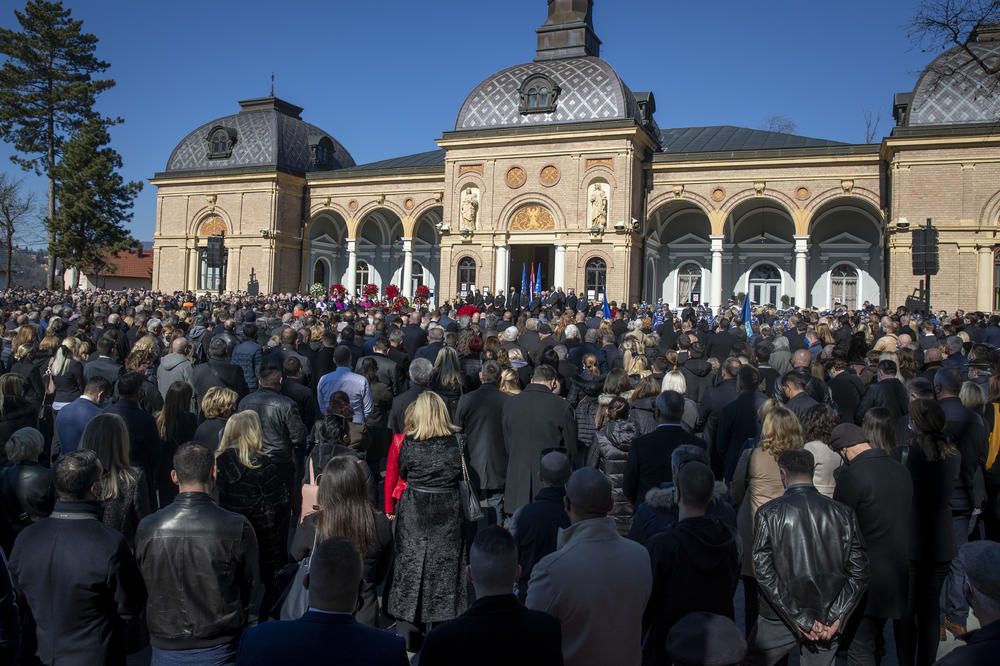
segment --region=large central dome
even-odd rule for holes
[[[524,63],[497,72],[480,83],[467,97],[458,115],[454,130],[465,130],[620,119],[637,119],[639,115],[634,96],[612,67],[599,57],[585,56],[562,59]],[[538,76],[545,77],[559,89],[554,102],[554,109],[547,113],[522,113],[521,88],[527,79]]]

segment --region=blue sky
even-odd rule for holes
[[[195,127],[238,110],[237,100],[267,95],[274,71],[276,95],[305,108],[303,118],[337,137],[359,164],[436,148],[434,140],[452,127],[465,96],[480,81],[497,70],[533,59],[536,40],[534,31],[547,17],[545,0],[506,0],[495,2],[456,0],[357,2],[342,0],[221,2],[217,0],[153,2],[129,0],[63,0],[100,40],[98,55],[112,65],[108,73],[118,84],[99,99],[100,111],[126,120],[112,130],[113,146],[122,154],[126,179],[147,181],[135,205],[132,231],[141,241],[153,238],[156,191],[147,180],[163,169],[174,146]],[[662,128],[725,124],[759,128],[771,114],[786,115],[798,124],[797,134],[855,143],[864,142],[864,110],[881,113],[880,137],[890,131],[892,93],[911,90],[921,69],[934,56],[913,47],[905,28],[918,3],[914,0],[767,1],[596,0],[594,11],[595,32],[602,41],[601,56],[612,64],[633,91],[654,91],[657,103],[656,120]],[[44,199],[45,183],[8,162],[9,146],[0,143],[0,170],[20,178]],[[0,0],[0,26],[17,27],[13,11],[24,3]]]

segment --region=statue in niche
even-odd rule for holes
[[[479,205],[478,195],[474,188],[466,188],[462,193],[460,205],[460,218],[461,216],[460,230],[475,230]]]
[[[600,184],[594,184],[589,199],[591,206],[591,213],[590,226],[595,227],[606,228],[608,216],[608,200],[603,188]]]

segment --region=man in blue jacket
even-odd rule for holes
[[[61,409],[58,413],[55,424],[61,456],[77,449],[84,429],[89,421],[95,416],[104,412],[101,403],[112,394],[112,384],[104,377],[100,375],[95,375],[87,383],[81,396]]]

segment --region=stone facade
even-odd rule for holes
[[[438,151],[360,166],[328,135],[299,119],[300,108],[272,97],[241,102],[241,112],[206,124],[187,137],[152,183],[158,187],[153,287],[162,290],[246,289],[252,273],[261,292],[305,292],[312,283],[342,284],[359,294],[364,284],[397,285],[407,297],[426,284],[440,303],[474,286],[494,291],[520,287],[522,267],[541,264],[542,288],[563,287],[610,300],[720,303],[747,293],[758,303],[856,307],[866,301],[896,305],[924,294],[923,277],[911,275],[911,229],[931,218],[940,235],[940,273],[930,281],[934,307],[997,310],[996,233],[1000,211],[1000,128],[993,117],[976,117],[996,105],[939,99],[924,75],[913,92],[895,96],[896,129],[879,144],[854,145],[728,126],[659,130],[652,93],[633,93],[599,55],[588,2],[552,0],[535,61],[502,70],[476,86],[459,111],[455,127],[437,139]],[[206,265],[207,237],[223,233],[228,258],[222,270]],[[977,38],[984,58],[1000,57],[993,31],[982,29]]]

